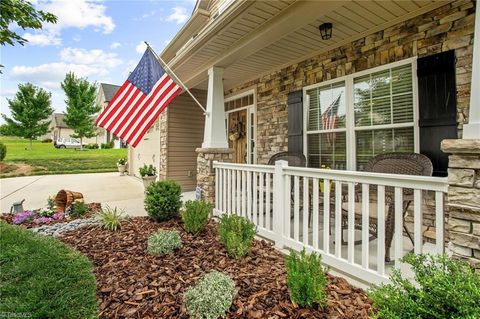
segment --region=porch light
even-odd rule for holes
[[[327,40],[331,38],[332,36],[332,23],[324,23],[319,26],[320,33],[323,40]]]

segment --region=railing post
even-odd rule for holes
[[[288,161],[275,161],[275,169],[273,179],[274,186],[273,189],[273,231],[275,235],[275,246],[278,248],[284,248],[285,222],[286,214],[289,210],[284,204],[284,200],[285,196],[290,196],[290,194],[286,194],[285,185],[285,180],[284,169],[288,167]]]

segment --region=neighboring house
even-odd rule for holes
[[[54,141],[60,138],[70,138],[74,134],[74,130],[67,126],[64,120],[65,115],[62,113],[52,113],[49,129],[50,133],[50,138]],[[85,143],[98,143],[97,136],[90,138],[84,138],[83,141]]]
[[[381,204],[384,191],[396,186],[397,201],[390,203],[389,216],[395,211],[395,231],[392,255],[396,267],[400,267],[399,259],[409,248],[418,253],[430,247],[424,241],[434,242],[433,251],[442,252],[446,242],[452,254],[480,267],[480,91],[471,89],[480,82],[480,39],[473,34],[480,34],[479,11],[474,0],[440,1],[256,1],[198,0],[191,17],[160,55],[189,88],[206,103],[206,117],[186,93],[173,101],[161,115],[155,127],[136,150],[130,149],[130,174],[137,174],[138,165],[143,162],[156,164],[161,178],[185,180],[193,173],[205,199],[215,202],[215,213],[236,213],[248,216],[258,225],[260,234],[275,241],[277,246],[299,249],[306,246],[322,253],[324,262],[350,276],[371,283],[385,280],[388,266],[383,263],[386,213]],[[359,173],[373,156],[389,152],[414,152],[428,155],[433,165],[433,177],[404,177],[397,175]],[[355,190],[359,186],[368,195],[368,184],[375,186],[378,193],[378,240],[357,245],[353,238],[358,224],[353,225]],[[414,245],[403,249],[401,188],[414,187],[415,198],[409,222],[414,233]],[[283,151],[305,154],[308,168],[301,169],[265,166],[273,155]],[[348,226],[348,245],[340,241],[340,214],[344,199],[348,197]],[[311,194],[319,194],[318,181],[332,183],[332,193],[322,187],[321,196],[331,196],[335,214],[331,222],[329,202]],[[362,218],[361,238],[368,239],[368,218]],[[372,206],[367,199],[360,196],[361,206],[367,212]],[[184,184],[185,191],[192,189],[194,184]],[[212,161],[232,162],[237,164],[219,164]],[[319,170],[323,165],[334,170]],[[322,241],[329,241],[330,246],[323,246]]]
[[[102,109],[99,113],[100,114],[103,109],[107,106],[110,101],[114,96],[120,87],[121,86],[110,84],[104,83],[100,83],[97,95],[97,105],[101,105]],[[98,128],[99,133],[98,138],[99,144],[105,143],[109,143],[110,141],[114,141],[114,148],[118,148],[125,147],[125,143],[120,139],[116,136],[106,130],[102,128]]]

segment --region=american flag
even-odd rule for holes
[[[150,127],[151,127],[160,114],[168,105],[182,90],[180,86],[176,84],[160,65],[151,49],[148,47],[139,63],[131,74],[96,120],[96,125],[103,128],[124,140],[134,147],[136,147]]]
[[[323,129],[326,130],[331,130],[337,128],[337,119],[338,109],[340,104],[341,92],[337,97],[323,113],[322,115],[322,119]],[[326,135],[327,143],[332,143],[335,138],[335,133],[327,133]]]

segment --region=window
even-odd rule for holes
[[[332,81],[332,84],[321,84],[304,89],[307,104],[306,133],[307,137],[306,152],[309,167],[320,167],[324,166],[336,169],[352,169],[363,170],[369,159],[379,154],[389,152],[412,152],[416,149],[415,138],[416,132],[414,122],[415,99],[413,71],[414,62],[410,60],[351,75]]]
[[[308,98],[310,102],[308,110],[307,145],[308,150],[307,155],[310,166],[315,167],[326,167],[338,169],[346,169],[346,123],[345,82],[341,81],[333,84],[312,89],[307,91]]]

